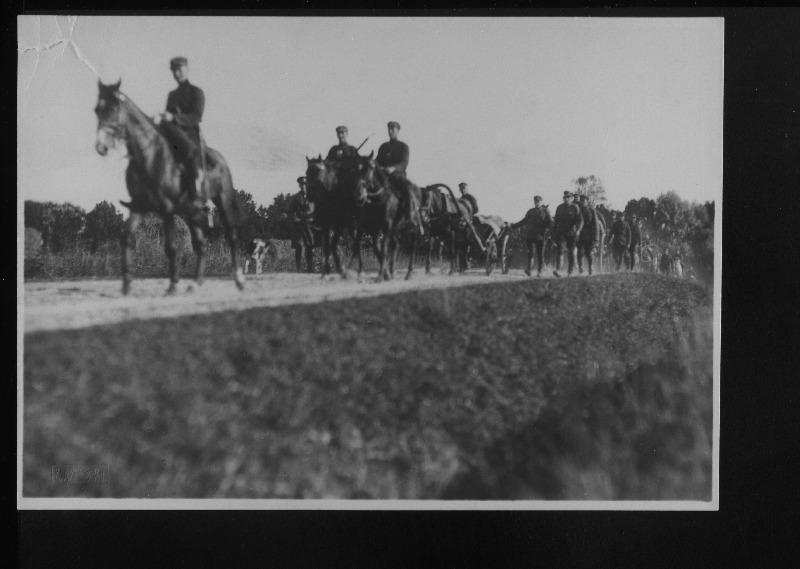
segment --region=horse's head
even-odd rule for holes
[[[320,155],[318,158],[310,158],[306,157],[307,162],[306,179],[306,184],[308,199],[313,202],[318,202],[325,194],[331,190],[335,175],[329,165],[324,161]]]
[[[99,91],[98,99],[94,111],[98,118],[98,124],[95,148],[101,156],[105,156],[110,148],[114,148],[116,139],[125,137],[125,117],[126,111],[122,102],[125,98],[119,90],[121,84],[121,80],[114,84],[108,86],[98,81]]]
[[[366,204],[371,198],[375,199],[385,190],[387,183],[387,178],[384,173],[377,165],[374,159],[374,151],[368,156],[362,157],[358,157],[355,166],[355,172],[356,178],[354,188],[356,204],[360,207]]]
[[[421,194],[420,213],[422,220],[425,224],[429,224],[431,219],[431,212],[433,205],[434,197],[441,194],[437,187],[435,186],[427,186],[420,189]]]

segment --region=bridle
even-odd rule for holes
[[[104,132],[113,140],[120,140],[128,143],[131,134],[129,124],[120,122],[120,113],[123,102],[128,102],[135,107],[135,104],[124,94],[118,91],[114,91],[111,96],[113,103],[112,113],[109,117],[98,122],[98,132]],[[152,146],[159,136],[156,126],[147,116],[147,124],[134,125],[137,131],[142,133],[142,138],[146,139],[146,143],[140,150],[140,154]]]

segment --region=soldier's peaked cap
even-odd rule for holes
[[[170,60],[170,69],[174,70],[179,68],[182,66],[188,65],[188,61],[186,57],[178,56],[180,57],[175,57]]]
[[[458,184],[458,187],[461,188],[467,187],[468,184],[464,182],[462,182]]]
[[[304,176],[299,176],[296,181],[299,183],[305,183],[306,181],[306,177]]]
[[[387,128],[395,128],[399,129],[401,128],[399,123],[395,121],[391,121],[387,123]]]
[[[584,194],[582,194],[578,197],[582,200],[589,200],[588,195]]]
[[[342,125],[343,126],[338,126],[336,127],[336,131],[337,133],[341,132],[345,132],[345,133],[349,132],[347,127]]]
[[[569,197],[573,197],[573,193],[567,190],[568,191],[564,191],[564,195],[563,196],[564,198]]]
[[[537,201],[541,201],[544,199],[541,196],[537,195],[535,197],[534,195],[534,200]]]

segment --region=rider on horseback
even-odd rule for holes
[[[200,88],[191,84],[188,79],[188,60],[184,57],[175,57],[170,62],[170,68],[179,87],[169,93],[165,112],[161,115],[162,119],[160,125],[162,133],[168,140],[174,149],[176,158],[184,164],[193,183],[185,186],[189,193],[190,198],[200,209],[207,209],[205,196],[202,191],[204,176],[200,137],[200,125],[205,103],[204,93]]]
[[[339,161],[356,158],[358,155],[358,150],[347,142],[348,128],[345,126],[338,126],[336,129],[336,133],[340,143],[330,148],[326,160],[337,160]]]

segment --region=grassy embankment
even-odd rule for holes
[[[307,305],[148,321],[74,331],[26,334],[24,360],[24,495],[31,496],[498,499],[711,499],[712,355],[711,299],[706,289],[686,281],[641,274],[599,276],[592,279],[533,280]],[[110,483],[94,486],[52,484],[49,476],[52,464],[109,465]]]

